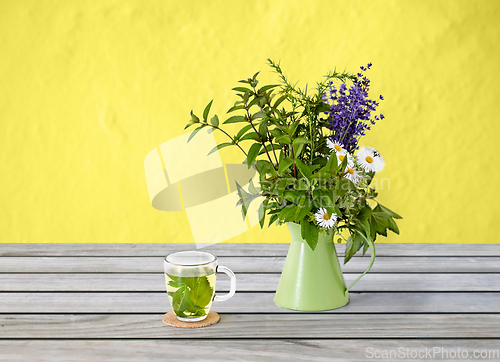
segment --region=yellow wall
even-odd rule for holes
[[[106,0],[92,1],[0,0],[0,242],[192,242],[185,212],[161,212],[150,207],[142,162],[152,148],[182,133],[191,109],[201,113],[208,100],[215,99],[212,109],[222,116],[235,100],[230,90],[236,81],[262,70],[261,81],[272,82],[276,79],[264,63],[268,57],[279,61],[291,79],[312,83],[333,67],[357,71],[359,65],[374,62],[371,74],[373,94],[383,94],[386,99],[380,109],[388,118],[376,125],[362,143],[379,149],[388,163],[380,178],[389,178],[391,189],[382,191],[379,201],[406,217],[400,222],[401,236],[377,239],[381,242],[497,242],[499,165],[495,140],[500,130],[499,114],[500,2],[492,0],[336,1],[236,1]],[[231,240],[235,242],[287,242],[287,228],[260,229],[256,228]],[[237,151],[222,151],[223,162],[241,162]]]

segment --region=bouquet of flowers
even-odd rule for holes
[[[387,229],[400,234],[395,220],[402,217],[376,201],[377,192],[371,185],[375,173],[383,169],[385,163],[380,153],[373,148],[367,147],[358,150],[359,139],[377,122],[384,119],[384,115],[375,113],[382,96],[375,100],[368,97],[370,81],[365,74],[371,67],[371,62],[356,74],[329,72],[312,93],[289,82],[278,63],[268,60],[269,65],[280,77],[280,84],[271,84],[258,87],[257,72],[253,77],[239,81],[240,86],[233,88],[239,100],[227,111],[233,115],[221,123],[217,114],[209,119],[212,101],[205,107],[202,120],[191,111],[191,118],[186,127],[197,126],[189,137],[189,141],[202,129],[208,127],[223,133],[228,137],[228,141],[217,145],[210,153],[229,146],[238,147],[243,153],[248,167],[255,167],[259,175],[260,185],[249,184],[248,190],[237,186],[244,217],[251,202],[262,200],[259,210],[260,224],[262,228],[268,216],[270,225],[274,223],[281,224],[290,222],[300,224],[301,235],[313,251],[317,244],[319,234],[334,231],[340,243],[343,238],[347,243],[344,263],[348,260],[363,247],[363,254],[378,235],[387,236]],[[243,126],[233,137],[221,126],[238,122]]]

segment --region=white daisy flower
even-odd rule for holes
[[[328,228],[332,228],[335,224],[337,220],[337,214],[335,213],[329,216],[326,209],[324,208],[319,208],[319,209],[315,214],[315,218],[318,225],[322,227]]]
[[[347,157],[347,167],[354,167],[354,161],[351,155],[346,152],[348,151],[342,151],[344,152],[339,152],[335,155],[337,155],[337,161],[339,166],[342,162],[343,162],[345,157]]]
[[[358,171],[354,166],[351,167],[347,166],[346,169],[346,173],[344,177],[348,179],[357,185],[361,179],[362,177]]]
[[[340,142],[336,141],[332,141],[329,139],[327,139],[326,144],[328,148],[329,148],[331,152],[334,152],[338,154],[339,152],[343,152],[346,153],[346,151],[344,147]]]
[[[382,157],[378,151],[373,148],[369,147],[364,147],[359,151],[357,155],[357,159],[359,164],[365,171],[370,172],[376,172],[380,171],[385,167],[385,163]]]

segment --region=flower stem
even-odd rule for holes
[[[297,178],[297,173],[296,168],[295,157],[293,147],[293,141],[292,136],[290,136],[290,140],[291,144],[290,145],[293,162],[294,172],[294,177]]]

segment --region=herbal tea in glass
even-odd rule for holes
[[[216,272],[210,274],[205,276],[193,277],[182,277],[170,275],[165,273],[167,293],[174,312],[177,317],[188,318],[205,317],[209,311],[213,300],[216,280]]]
[[[236,278],[233,272],[229,269],[223,266],[218,265],[217,258],[213,255],[208,253],[196,251],[186,251],[168,255],[165,259],[164,266],[167,294],[174,313],[178,320],[189,322],[193,322],[200,321],[206,318],[211,308],[212,301],[223,301],[229,299],[234,295],[236,287]],[[216,276],[216,272],[222,272],[228,275],[231,279],[230,290],[228,294],[221,297],[215,296]]]

